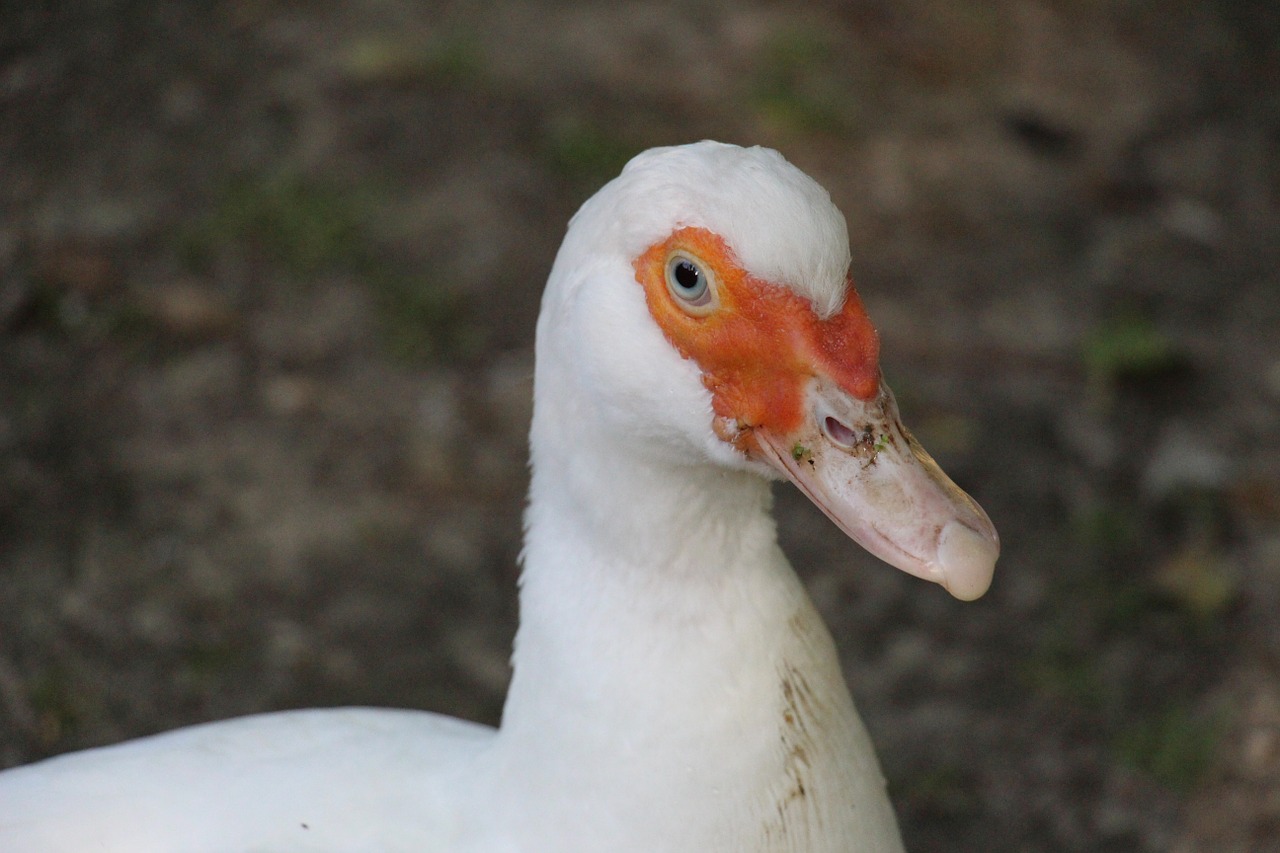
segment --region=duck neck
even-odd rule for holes
[[[521,838],[542,839],[554,849],[827,849],[809,832],[820,824],[842,832],[853,792],[884,800],[875,761],[852,706],[829,635],[776,543],[768,482],[754,475],[710,466],[672,466],[627,445],[542,433],[535,412],[533,468],[513,678],[496,749],[499,779],[519,780],[520,791],[498,796],[504,822]],[[659,827],[686,826],[685,846],[670,848],[671,836],[649,836]],[[787,832],[799,846],[758,846],[761,838]],[[870,809],[882,823],[893,820],[884,803]],[[869,793],[849,773],[861,773],[871,780]],[[571,825],[575,843],[565,846],[565,827]]]
[[[542,732],[550,717],[563,720],[566,712],[610,718],[645,696],[670,714],[682,707],[668,701],[688,686],[672,678],[682,670],[695,683],[760,661],[744,661],[744,640],[759,636],[766,621],[784,625],[805,597],[777,547],[768,483],[754,475],[702,465],[673,465],[598,441],[557,448],[548,441],[535,442],[520,597],[521,622],[514,653],[515,676],[504,715],[504,727],[534,720]]]

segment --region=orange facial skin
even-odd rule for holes
[[[759,450],[753,431],[757,426],[783,436],[799,428],[805,416],[804,396],[807,379],[822,374],[859,399],[870,400],[879,392],[878,337],[850,281],[843,307],[829,319],[819,318],[810,302],[787,288],[749,275],[724,240],[706,229],[685,226],[645,251],[634,263],[637,281],[644,287],[649,310],[674,348],[701,367],[704,385],[712,392],[717,434],[751,455]],[[666,262],[677,252],[697,261],[711,275],[717,306],[703,317],[688,313],[666,285]]]

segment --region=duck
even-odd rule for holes
[[[497,729],[414,709],[341,708],[283,711],[209,723],[0,771],[0,849],[27,853],[185,851],[437,851],[492,853],[780,851],[890,853],[904,848],[878,759],[842,674],[833,638],[778,544],[770,483],[788,479],[847,535],[876,557],[968,601],[988,591],[1000,539],[985,511],[947,477],[902,423],[879,364],[879,339],[853,284],[847,222],[820,185],[773,150],[707,141],[641,152],[574,214],[550,272],[537,319],[529,487],[510,687]]]

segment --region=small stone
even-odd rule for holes
[[[1163,431],[1143,475],[1143,485],[1147,493],[1159,499],[1185,489],[1222,489],[1230,476],[1231,460],[1228,454],[1214,444],[1216,437],[1210,430],[1195,430],[1185,424],[1173,424]]]
[[[276,376],[266,382],[261,392],[263,403],[268,410],[279,416],[291,416],[316,410],[322,389],[321,383],[308,377],[288,376]]]
[[[1173,200],[1160,211],[1160,219],[1163,225],[1174,234],[1208,248],[1215,248],[1219,246],[1227,232],[1227,228],[1221,216],[1208,206],[1188,198],[1179,198]]]
[[[1245,735],[1242,747],[1242,762],[1246,771],[1251,775],[1259,777],[1274,775],[1280,768],[1280,729],[1273,726],[1257,726],[1248,731]]]
[[[189,340],[202,340],[220,337],[228,334],[235,325],[236,313],[226,300],[194,281],[182,281],[158,288],[144,298],[143,310],[167,333],[176,337]]]

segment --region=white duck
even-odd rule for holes
[[[572,221],[548,281],[538,325],[532,471],[513,679],[499,730],[421,712],[359,709],[293,711],[211,724],[57,758],[0,773],[0,851],[548,851],[896,851],[902,846],[875,755],[843,681],[832,639],[776,542],[768,479],[782,475],[796,483],[841,529],[882,559],[971,600],[987,590],[998,551],[997,535],[983,511],[942,473],[899,422],[893,398],[879,377],[877,337],[850,282],[846,225],[825,191],[774,151],[707,142],[645,152],[583,206]]]

